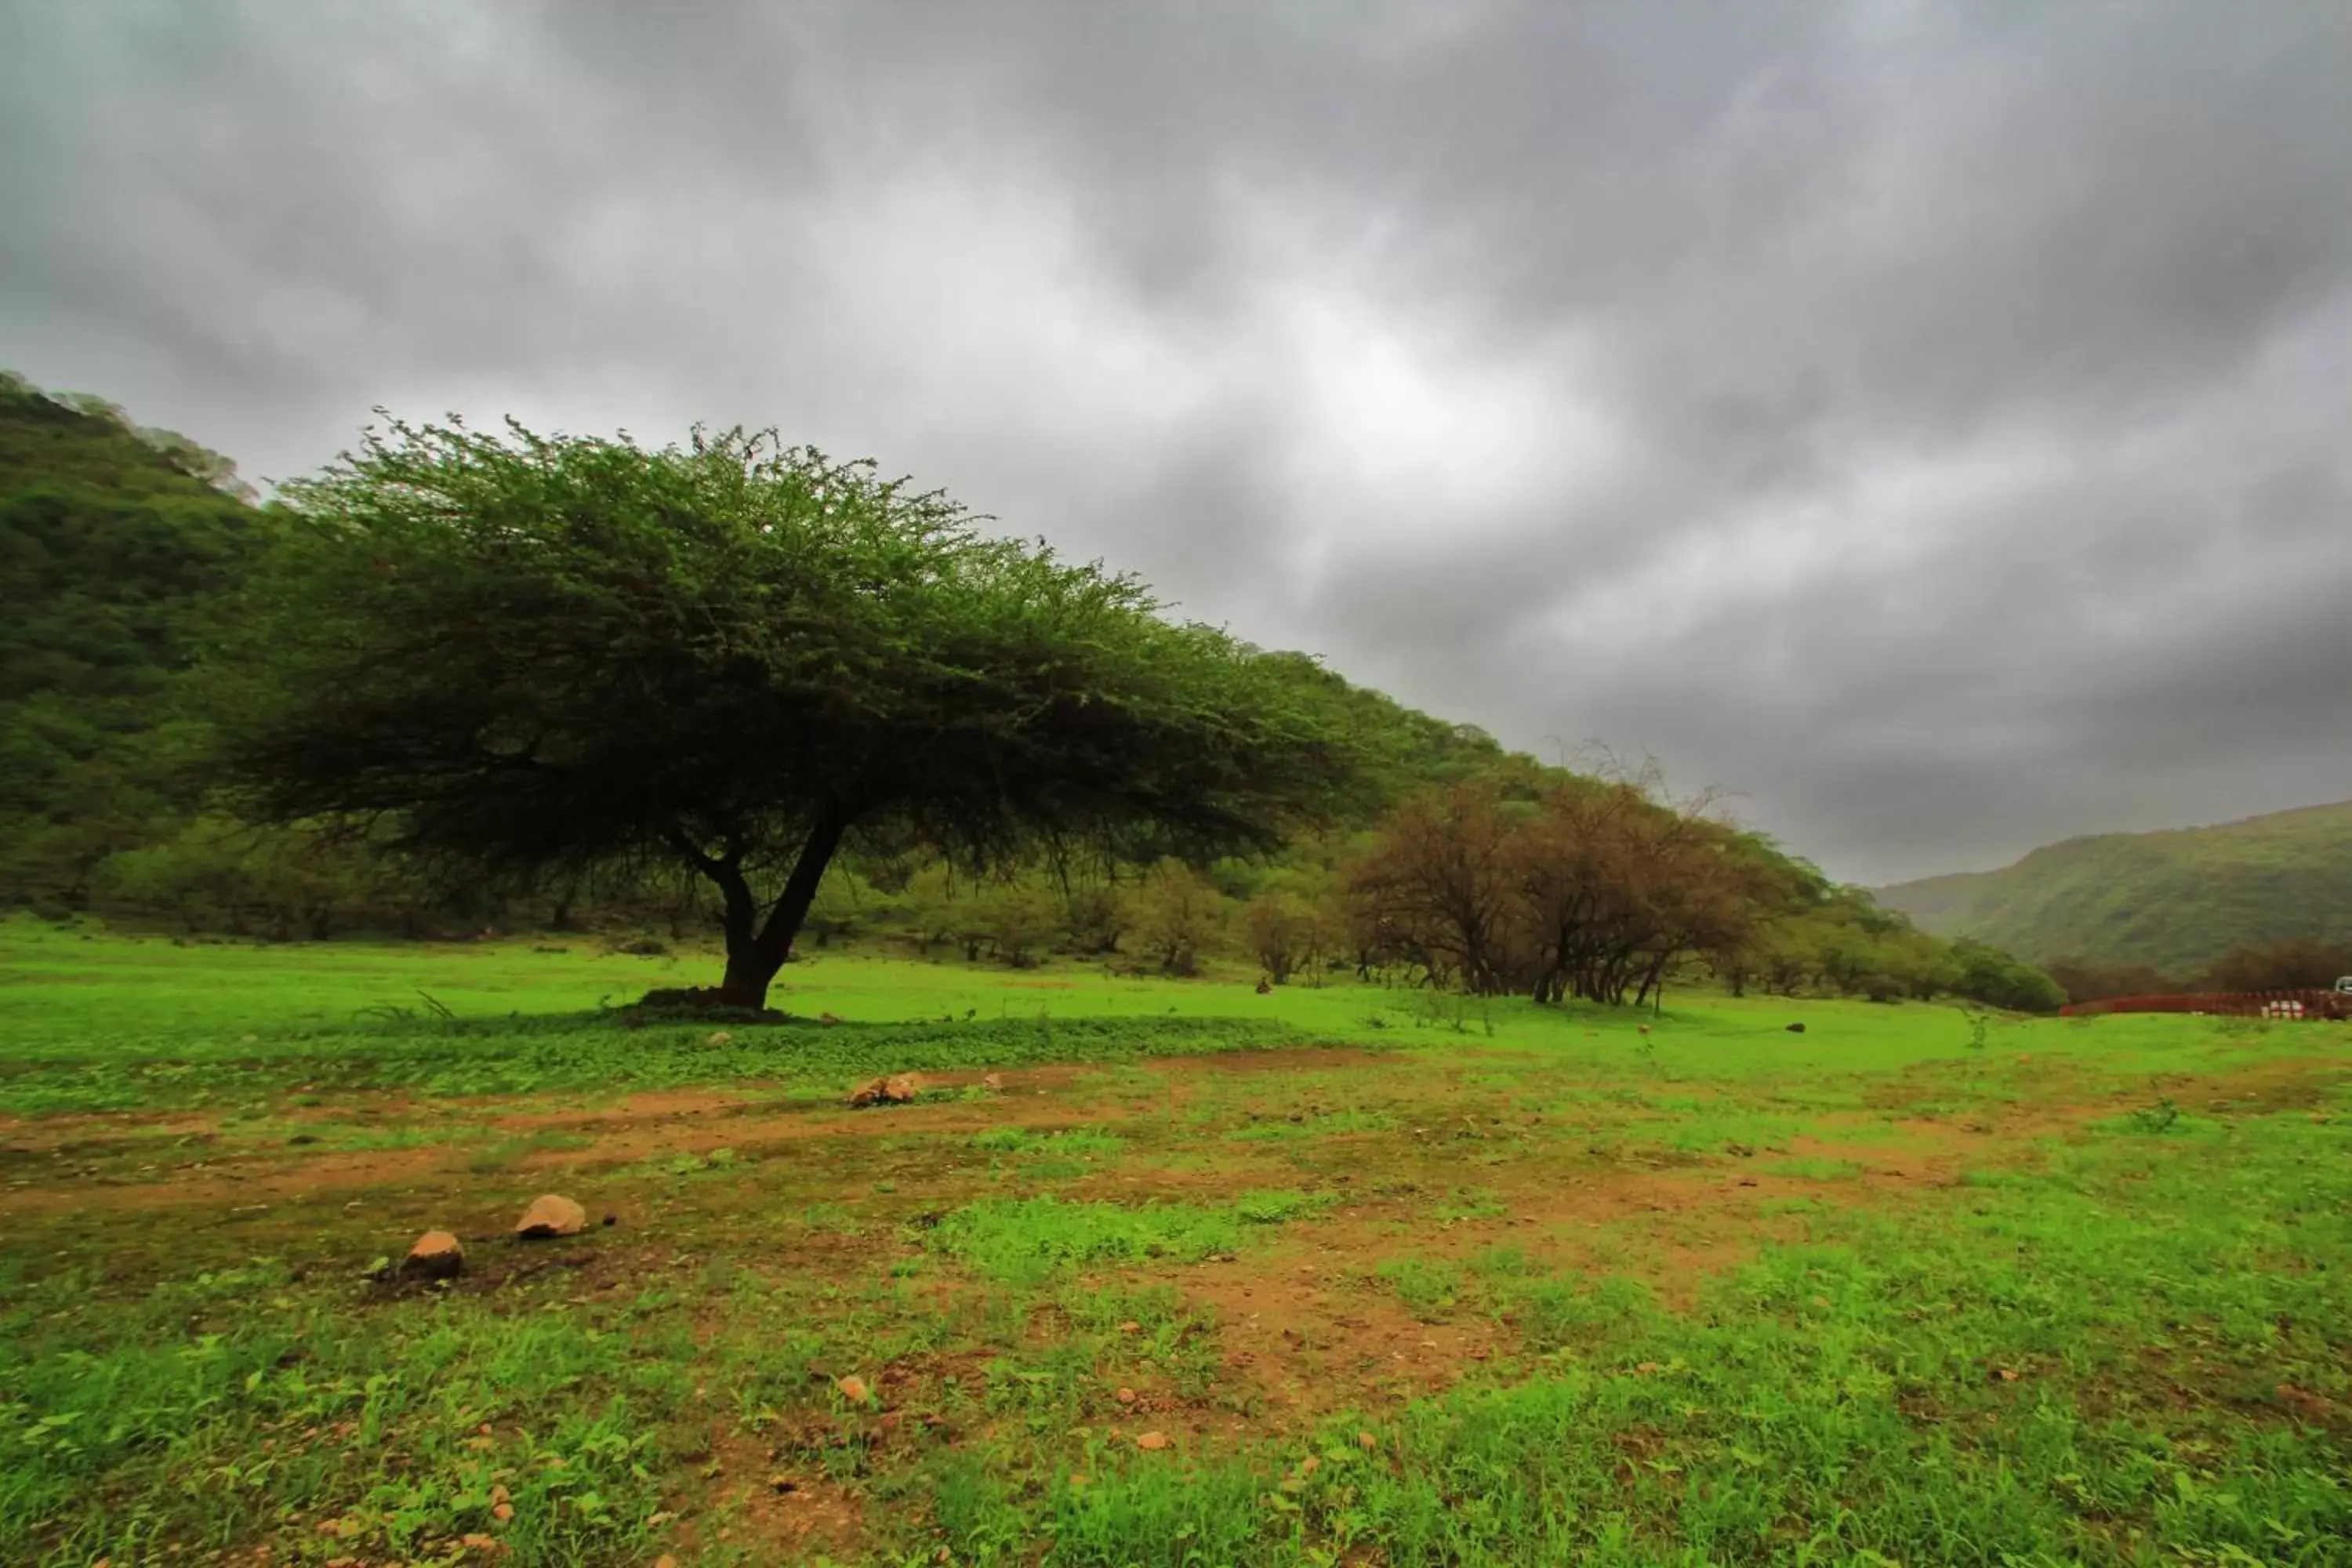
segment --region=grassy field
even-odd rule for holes
[[[791,1026],[632,1026],[618,1004],[709,971],[709,957],[629,959],[559,940],[429,947],[181,945],[0,923],[0,1563],[1155,1564],[1822,1563],[2352,1563],[2352,1029],[2175,1017],[1969,1022],[1947,1007],[1674,997],[1661,1016],[1489,1005],[1354,984],[1255,994],[1245,975],[1181,984],[822,954],[786,972]],[[463,1237],[467,1271],[444,1286],[380,1275],[421,1230]],[[601,1225],[553,1243],[509,1240],[513,1217],[540,1192],[573,1195]],[[855,1083],[902,1069],[923,1076],[915,1104],[849,1110]]]

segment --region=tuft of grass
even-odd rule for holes
[[[557,1131],[543,1131],[499,1140],[488,1145],[468,1160],[466,1167],[469,1173],[485,1174],[510,1172],[532,1156],[541,1152],[575,1151],[591,1147],[593,1141],[585,1135]]]
[[[1452,1315],[1468,1287],[1468,1273],[1456,1262],[1412,1256],[1386,1260],[1378,1266],[1377,1274],[1390,1287],[1411,1313],[1426,1321],[1439,1321]]]
[[[1020,1199],[986,1199],[949,1214],[928,1234],[927,1244],[990,1279],[1034,1285],[1066,1268],[1105,1262],[1122,1263],[1158,1259],[1192,1262],[1237,1250],[1244,1243],[1240,1224],[1231,1213],[1174,1203],[1130,1207],[1099,1202],[1073,1202],[1048,1194]]]
[[[1014,1127],[998,1127],[982,1131],[970,1139],[971,1147],[988,1152],[1029,1155],[1055,1155],[1076,1157],[1117,1155],[1126,1147],[1123,1140],[1116,1134],[1087,1128],[1075,1128],[1057,1131],[1036,1131]]]

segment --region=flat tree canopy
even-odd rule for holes
[[[1328,681],[1203,626],[1172,623],[1135,580],[981,531],[980,519],[942,496],[740,429],[654,451],[620,440],[538,436],[515,424],[495,437],[452,424],[389,426],[314,479],[287,486],[288,531],[253,582],[243,623],[219,658],[224,763],[247,809],[267,820],[370,820],[420,853],[500,877],[667,861],[706,876],[719,891],[728,954],[722,1001],[761,1007],[833,856],[858,835],[984,859],[1050,841],[1207,855],[1272,847],[1294,826],[1323,819],[1358,775],[1356,748]]]

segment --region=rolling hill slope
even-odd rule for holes
[[[2040,962],[2075,957],[2096,964],[2146,964],[2175,974],[2190,975],[2233,949],[2301,937],[2352,944],[2352,801],[2282,812],[2219,826],[2140,834],[2088,836],[2045,847],[1999,870],[1929,878],[1876,890],[1878,899],[1938,936],[1971,935]]]

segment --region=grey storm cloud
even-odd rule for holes
[[[348,443],[374,405],[671,439],[695,420],[757,423],[940,483],[1013,529],[1139,572],[1190,613],[1547,754],[1596,741],[1736,793],[1748,817],[1843,877],[1873,880],[1992,862],[2067,833],[2208,821],[2352,794],[2352,11],[2335,0],[2040,5],[1771,3],[800,5],[18,2],[0,18],[0,360],[49,384],[99,391],[278,478],[310,469]]]

